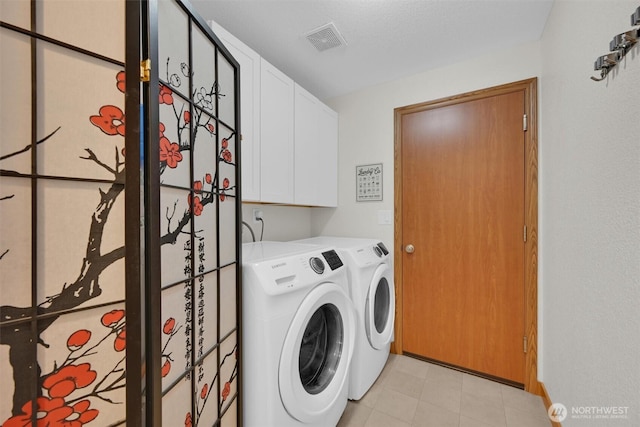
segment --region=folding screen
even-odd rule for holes
[[[56,424],[76,420],[104,425],[117,423],[125,419],[126,354],[124,201],[125,181],[124,158],[124,2],[109,2],[109,7],[97,8],[85,1],[45,2],[14,1],[3,2],[0,41],[2,48],[2,91],[0,161],[0,214],[1,218],[0,245],[0,323],[0,381],[3,397],[0,401],[0,418],[5,426],[16,425]]]
[[[0,403],[0,422],[3,426],[70,423],[101,425],[155,425],[162,418],[162,425],[236,425],[239,404],[238,375],[240,248],[239,229],[237,65],[185,2],[169,0],[145,2],[110,0],[20,1],[3,2],[0,19],[1,70],[0,147],[0,383],[3,387]],[[140,49],[153,53],[150,81],[139,85],[137,73]],[[140,124],[140,99],[145,106]]]
[[[161,247],[160,255],[162,292],[161,296],[163,425],[212,425],[219,418],[223,426],[236,424],[238,371],[238,348],[237,283],[239,276],[239,246],[237,242],[238,207],[237,180],[237,67],[228,54],[220,50],[206,26],[191,14],[184,4],[170,0],[158,1],[158,59],[160,223]]]

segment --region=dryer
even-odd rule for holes
[[[389,252],[385,245],[378,240],[369,239],[321,236],[313,238],[300,240],[296,243],[328,245],[336,248],[339,254],[348,266],[349,292],[355,307],[357,320],[356,331],[356,342],[350,372],[349,399],[358,400],[369,390],[382,371],[388,358],[390,345],[393,340],[395,309],[395,291],[392,266],[390,265]]]
[[[279,426],[305,426],[314,427],[337,425],[347,403],[349,367],[355,345],[355,311],[348,294],[347,272],[342,260],[334,249],[322,246],[274,242],[243,243],[243,330],[242,334],[243,352],[243,411],[244,425],[248,427]]]

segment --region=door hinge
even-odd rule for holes
[[[528,226],[524,225],[523,230],[523,239],[526,244],[527,241],[527,227]]]
[[[523,352],[526,353],[527,353],[527,338],[525,335],[523,338]]]
[[[147,59],[140,62],[140,81],[142,82],[146,82],[150,81],[151,61],[150,59]]]
[[[524,114],[523,117],[523,131],[527,131],[528,127],[527,116],[527,114]]]

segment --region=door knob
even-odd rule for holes
[[[415,247],[411,244],[407,244],[405,248],[405,251],[410,254],[414,252],[415,251]]]

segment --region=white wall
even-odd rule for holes
[[[639,6],[638,1],[574,1],[556,0],[541,42],[543,57],[540,140],[541,189],[540,194],[540,277],[544,324],[543,338],[544,382],[552,399],[565,405],[571,411],[571,406],[629,406],[629,420],[580,420],[568,418],[562,426],[640,426],[640,110],[640,50],[637,45],[607,80],[599,83],[591,81],[594,59],[608,51],[609,41],[617,34],[630,29],[629,15]]]
[[[538,41],[430,71],[381,85],[372,87],[344,96],[331,99],[326,102],[339,113],[339,207],[335,209],[313,209],[312,214],[312,234],[371,237],[383,240],[389,247],[393,247],[394,231],[393,225],[378,225],[378,210],[394,210],[394,108],[538,76],[540,71],[540,50]],[[383,202],[356,202],[355,179],[355,166],[370,163],[383,163]]]
[[[312,237],[311,230],[311,212],[312,208],[262,204],[247,203],[243,203],[242,208],[243,220],[253,229],[256,240],[260,240],[260,236],[262,229],[262,223],[253,221],[253,210],[258,209],[263,212],[264,227],[263,240],[282,241],[294,240],[303,238]],[[252,236],[247,227],[243,225],[242,242],[248,242],[252,241]]]

